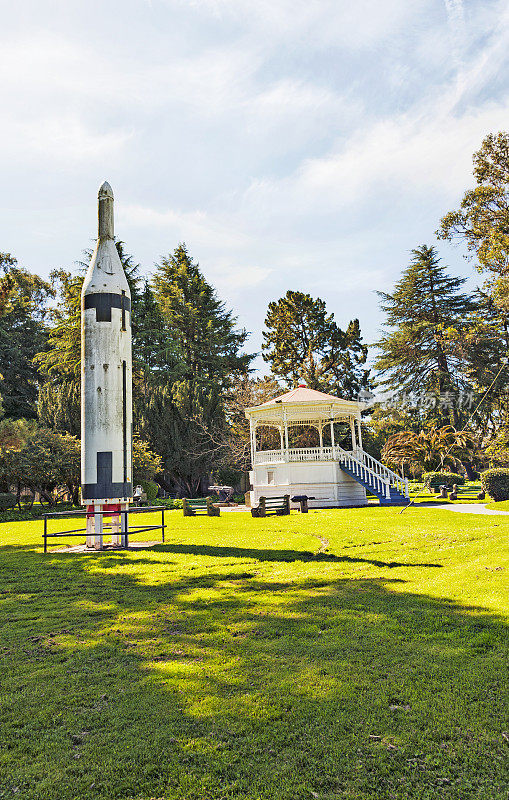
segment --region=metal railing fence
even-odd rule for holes
[[[144,507],[140,506],[118,511],[92,511],[85,510],[44,513],[43,518],[44,530],[42,535],[44,543],[44,553],[47,553],[47,539],[52,538],[79,537],[83,538],[87,536],[87,528],[71,529],[66,531],[48,532],[48,519],[71,517],[80,517],[101,516],[102,526],[103,531],[117,527],[117,523],[104,523],[104,517],[110,517],[115,516],[120,517],[120,529],[113,532],[124,540],[122,548],[127,549],[129,544],[129,535],[154,530],[161,530],[163,544],[165,540],[165,530],[166,526],[164,514],[165,508],[160,506]],[[161,512],[161,525],[129,525],[129,515],[143,513],[157,512]],[[88,534],[97,537],[103,534]]]

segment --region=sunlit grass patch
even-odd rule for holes
[[[41,523],[6,524],[0,527],[0,652],[3,657],[3,713],[0,719],[0,797],[22,797],[28,800],[123,799],[234,800],[303,800],[308,797],[506,800],[508,618],[509,610],[507,537],[509,522],[503,517],[472,517],[426,508],[394,509],[369,508],[254,520],[249,515],[229,513],[218,519],[185,519],[179,511],[169,513],[165,544],[126,552],[42,554]]]

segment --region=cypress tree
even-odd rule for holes
[[[262,348],[264,360],[269,363],[273,374],[288,386],[294,386],[303,380],[309,388],[354,399],[362,388],[367,388],[369,384],[369,370],[365,368],[368,348],[363,343],[358,319],[351,320],[345,332],[338,326],[332,314],[328,314],[324,301],[298,291],[289,290],[284,297],[269,304],[265,322],[264,341]]]

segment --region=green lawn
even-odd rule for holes
[[[509,590],[508,517],[459,515],[435,508],[373,508],[256,519],[235,512],[216,518],[183,518],[181,511],[168,513],[167,544],[135,551],[82,554],[41,552],[41,522],[6,523],[0,526],[0,651],[3,657],[0,727],[0,797],[28,800],[136,799],[225,800],[399,799],[476,800],[507,798],[509,733],[508,646]]]
[[[509,500],[504,500],[506,501],[492,502],[488,503],[486,507],[492,510],[496,510],[509,511]]]

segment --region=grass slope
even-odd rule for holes
[[[0,530],[0,651],[3,658],[0,773],[0,797],[30,800],[133,799],[217,800],[402,799],[478,800],[507,798],[508,698],[508,564],[506,518],[457,515],[435,509],[368,508],[255,520],[244,514],[225,514],[220,518],[183,518],[181,512],[168,513],[167,544],[127,553],[78,554],[41,552],[41,523],[4,524]]]

